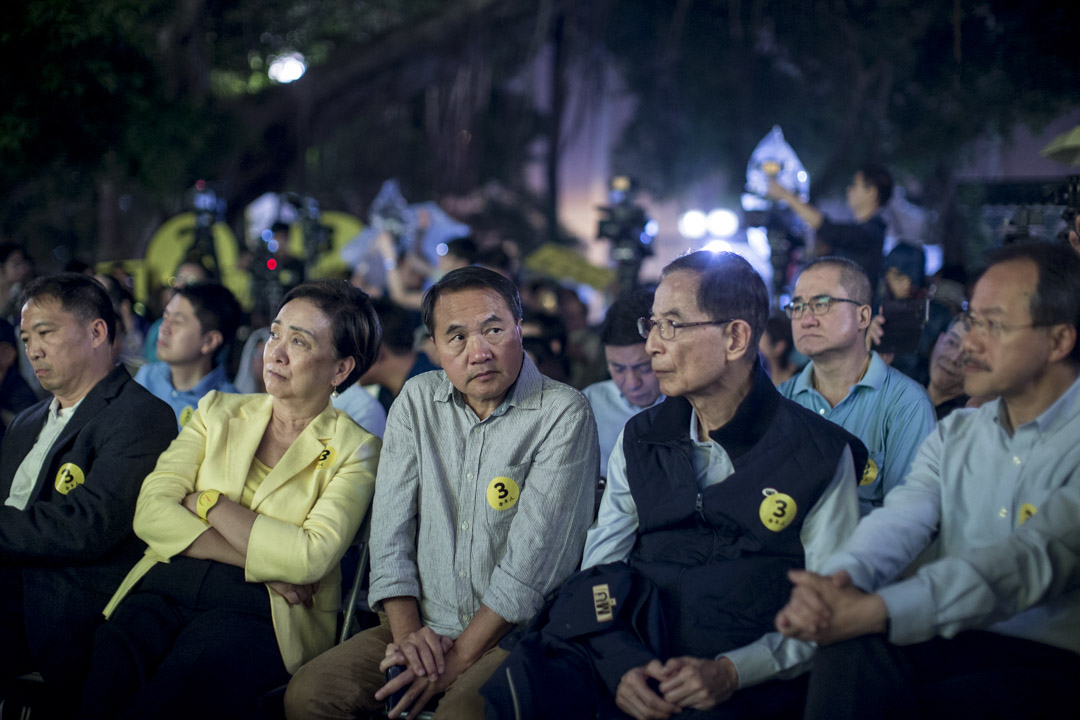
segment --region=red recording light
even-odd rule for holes
[[[277,266],[277,262],[274,258],[267,259],[266,265],[269,270],[275,270]]]

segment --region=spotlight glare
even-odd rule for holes
[[[659,224],[656,220],[652,219],[645,224],[644,232],[651,237],[655,237],[659,231]]]
[[[271,62],[267,72],[270,78],[276,82],[283,84],[294,82],[303,76],[306,71],[306,64],[302,55],[295,52],[275,56]]]
[[[687,238],[694,239],[699,239],[705,236],[707,229],[706,217],[704,213],[698,210],[690,210],[683,214],[678,221],[678,230],[681,235]]]
[[[706,226],[710,235],[715,237],[722,238],[730,237],[736,233],[739,226],[738,216],[732,211],[725,209],[714,209],[708,215],[706,219]]]
[[[446,255],[448,251],[448,244],[441,242],[436,245],[436,251],[437,255],[441,257]]]
[[[725,240],[715,239],[717,240],[712,240],[704,245],[702,249],[713,253],[726,252],[731,252],[732,248],[731,244]]]

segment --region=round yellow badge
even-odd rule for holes
[[[85,482],[85,477],[83,471],[78,466],[73,463],[66,463],[59,468],[55,481],[55,489],[64,495],[68,494],[71,490]]]
[[[1037,508],[1031,504],[1025,503],[1020,506],[1018,514],[1018,525],[1022,525],[1038,512]]]
[[[327,445],[318,457],[316,467],[320,469],[326,468],[332,466],[335,462],[337,458],[337,453],[335,449]]]
[[[791,496],[771,489],[767,489],[763,491],[766,496],[759,507],[759,516],[765,527],[773,531],[778,532],[789,526],[796,516],[797,512],[797,504]]]
[[[179,417],[179,422],[182,427],[186,425],[192,416],[194,412],[194,408],[191,406],[185,406],[181,411]]]
[[[487,488],[486,495],[489,505],[496,510],[506,510],[514,506],[518,500],[520,491],[518,484],[511,478],[503,476],[499,476],[492,479]]]
[[[868,458],[862,475],[859,482],[859,486],[867,486],[872,484],[877,478],[880,470],[874,460]]]

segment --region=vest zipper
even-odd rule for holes
[[[700,519],[704,521],[705,519],[703,513],[703,497],[701,492],[699,492],[696,497],[695,506],[695,510]]]

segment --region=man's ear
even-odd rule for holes
[[[108,332],[108,326],[104,319],[100,318],[96,318],[90,324],[90,334],[92,347],[98,347],[103,344],[109,345]],[[116,333],[119,335],[119,328]],[[119,322],[119,317],[116,321]]]
[[[1078,340],[1076,327],[1072,324],[1062,323],[1049,327],[1049,334],[1052,344],[1049,358],[1050,362],[1059,362],[1069,357]]]
[[[749,352],[757,352],[758,348],[755,346],[751,348],[752,329],[749,324],[744,320],[736,319],[727,324],[727,360],[732,361],[743,357]]]
[[[220,331],[214,330],[204,334],[203,343],[199,351],[204,355],[211,355],[217,351],[222,345],[224,340],[223,335]]]
[[[868,329],[874,316],[872,307],[869,305],[863,305],[858,307],[858,318],[859,328],[863,330]]]

